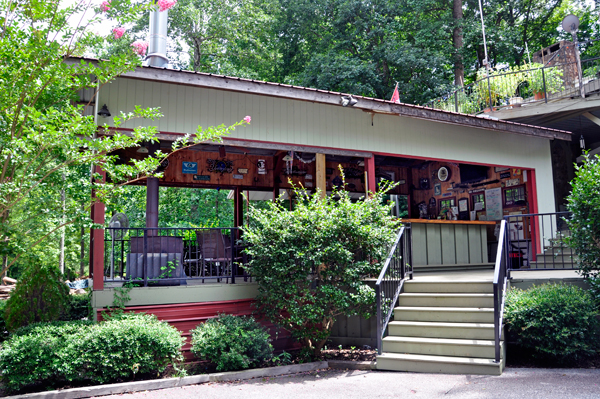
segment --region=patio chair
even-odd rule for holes
[[[205,230],[197,231],[196,237],[199,249],[201,253],[202,262],[208,266],[209,275],[213,277],[213,269],[217,277],[223,276],[225,271],[228,266],[231,266],[233,260],[231,254],[231,244],[226,245],[225,238],[219,229],[209,229]],[[202,268],[203,278],[206,274],[207,268]],[[219,277],[217,281],[221,280]]]

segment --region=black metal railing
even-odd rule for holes
[[[495,362],[500,362],[501,356],[501,347],[500,345],[502,333],[504,304],[507,288],[507,283],[510,278],[510,270],[508,266],[506,232],[507,224],[506,220],[501,220],[498,247],[495,264],[493,284],[494,308],[494,328],[495,350]]]
[[[412,237],[410,225],[405,225],[399,230],[394,243],[390,249],[389,254],[381,271],[375,286],[377,307],[377,350],[380,355],[382,352],[382,341],[387,329],[387,327],[405,280],[413,278],[412,257]]]
[[[423,105],[431,108],[470,114],[475,114],[519,107],[523,104],[539,103],[564,98],[580,97],[581,93],[585,96],[600,91],[600,57],[581,60],[582,80],[579,80],[578,66],[576,62],[567,58],[563,51],[559,51],[541,67],[527,68],[513,68],[504,73],[493,71],[487,76],[480,75],[478,79],[471,84],[460,87]]]
[[[506,234],[508,265],[509,270],[548,270],[553,269],[572,270],[578,268],[578,260],[575,254],[567,244],[567,239],[571,234],[566,220],[572,215],[568,212],[553,213],[513,215],[505,216],[503,220],[507,221]]]
[[[105,228],[105,257],[104,282],[128,282],[145,286],[152,285],[184,285],[190,280],[226,282],[235,283],[236,277],[243,276],[245,280],[249,279],[242,266],[247,263],[246,256],[243,252],[244,245],[239,244],[239,228],[109,228]]]

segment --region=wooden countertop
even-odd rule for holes
[[[494,225],[500,221],[476,221],[456,220],[452,220],[430,219],[401,219],[401,222],[408,223],[418,223],[441,224],[460,224],[483,225]]]

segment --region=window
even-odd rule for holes
[[[505,188],[503,192],[503,202],[506,207],[523,205],[526,203],[526,199],[525,186],[521,185],[522,186],[516,186]]]
[[[484,191],[479,193],[474,194],[471,196],[472,204],[472,209],[476,211],[476,205],[477,203],[481,203],[481,210],[485,210],[485,195]]]
[[[439,207],[440,211],[445,208],[450,208],[454,206],[455,206],[455,197],[451,197],[447,198],[441,199],[439,201]]]

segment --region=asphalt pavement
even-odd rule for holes
[[[501,376],[454,375],[409,373],[377,371],[349,371],[329,369],[284,376],[233,382],[213,383],[111,396],[103,398],[138,399],[184,399],[188,398],[217,399],[255,399],[280,398],[285,399],[324,398],[357,399],[386,398],[448,398],[507,399],[516,398],[539,399],[600,398],[600,369],[541,369],[507,368]]]

